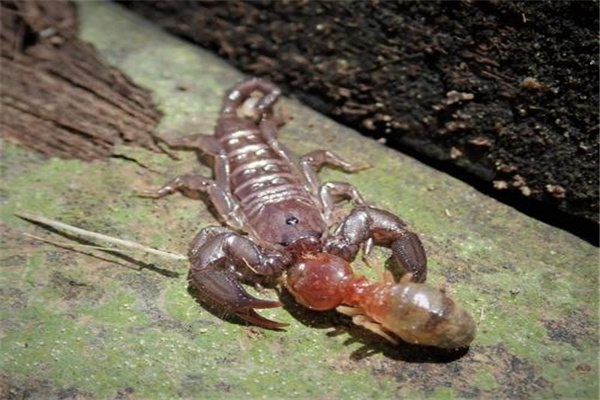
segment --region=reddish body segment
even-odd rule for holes
[[[473,340],[475,332],[474,323],[470,315],[460,308],[440,291],[421,283],[410,282],[410,273],[400,282],[383,282],[373,283],[363,276],[356,276],[347,262],[339,257],[326,254],[320,254],[315,257],[309,256],[293,265],[288,271],[286,285],[299,303],[313,310],[322,311],[336,308],[341,312],[352,316],[355,322],[368,328],[394,342],[393,338],[385,332],[391,332],[407,342],[444,348],[458,348],[466,346]]]
[[[142,192],[142,196],[158,198],[176,191],[205,192],[229,228],[217,226],[203,228],[190,245],[190,280],[209,300],[226,308],[247,321],[266,328],[279,328],[286,325],[260,317],[254,309],[277,307],[281,303],[252,297],[241,286],[241,282],[259,284],[281,280],[301,304],[316,310],[336,309],[353,317],[353,321],[393,341],[392,333],[411,343],[450,348],[467,346],[474,337],[475,328],[471,317],[441,292],[422,283],[426,277],[426,258],[420,239],[394,214],[366,205],[356,187],[342,182],[319,183],[317,172],[324,164],[350,172],[357,171],[365,167],[347,162],[329,151],[317,150],[303,156],[298,164],[294,163],[285,148],[276,140],[277,124],[272,111],[281,91],[271,83],[260,79],[249,79],[235,86],[227,95],[213,136],[198,135],[166,141],[171,147],[196,150],[214,157],[214,178],[192,175],[179,176],[159,189]],[[391,259],[405,275],[400,282],[369,283],[365,277],[355,277],[350,264],[362,246],[366,255],[374,243],[388,246],[392,251]],[[338,202],[344,199],[351,200],[356,206],[331,234],[326,230],[336,222],[332,218]],[[246,231],[247,237],[231,229]]]

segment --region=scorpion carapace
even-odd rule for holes
[[[189,282],[205,297],[249,322],[265,328],[280,328],[287,325],[261,317],[254,309],[278,307],[280,302],[258,299],[248,294],[240,283],[257,284],[282,282],[301,304],[315,310],[335,309],[352,317],[353,321],[394,342],[393,334],[410,343],[456,348],[467,346],[474,338],[475,326],[471,317],[440,291],[424,284],[426,276],[426,257],[420,240],[395,214],[367,205],[355,186],[341,182],[319,183],[317,172],[325,164],[351,173],[363,169],[365,165],[353,164],[326,150],[315,150],[300,158],[299,164],[294,162],[287,151],[276,139],[278,122],[272,110],[281,91],[269,81],[254,78],[243,81],[232,88],[226,97],[213,136],[197,135],[174,139],[162,139],[172,148],[196,150],[214,157],[214,178],[185,174],[174,179],[159,189],[142,192],[141,196],[157,198],[178,191],[205,192],[228,227],[214,226],[203,228],[191,242]],[[374,243],[391,248],[391,260],[404,274],[398,283],[387,277],[383,282],[370,283],[365,277],[355,276],[350,265],[361,248],[366,258]],[[356,207],[329,233],[328,227],[336,224],[337,204],[342,200],[351,200]]]

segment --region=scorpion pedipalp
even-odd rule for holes
[[[257,314],[254,309],[276,308],[281,306],[281,302],[254,298],[240,284],[248,275],[268,277],[272,275],[280,275],[282,266],[276,262],[287,259],[283,256],[279,257],[272,251],[267,254],[260,249],[249,239],[223,227],[207,227],[196,236],[203,240],[194,240],[194,246],[190,251],[192,265],[189,274],[189,281],[198,288],[202,296],[232,312],[247,321],[266,328],[280,328],[288,325],[269,320]]]
[[[387,245],[392,251],[392,260],[401,270],[402,274],[412,273],[412,282],[424,282],[426,278],[427,262],[426,255],[419,237],[408,229],[405,223],[395,215],[387,211],[369,206],[359,206],[354,208],[337,229],[334,235],[330,236],[325,243],[325,251],[337,255],[347,260],[354,259],[361,245],[365,245],[367,249],[374,243]]]
[[[256,313],[253,309],[263,309],[281,307],[281,303],[277,301],[265,300],[256,298],[247,293],[232,274],[227,271],[211,268],[207,268],[198,270],[190,269],[189,279],[200,291],[201,295],[215,303],[219,304],[224,307],[227,311],[231,312],[243,319],[258,326],[273,329],[281,328],[287,326],[288,324],[276,322],[265,318]]]

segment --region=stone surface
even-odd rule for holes
[[[285,332],[269,331],[237,324],[227,316],[211,314],[187,292],[186,265],[133,253],[125,257],[80,247],[76,252],[24,237],[23,232],[73,245],[69,239],[14,217],[15,210],[29,211],[91,230],[183,254],[197,229],[217,222],[204,203],[178,195],[155,201],[135,197],[134,191],[162,184],[167,179],[183,172],[211,173],[193,154],[181,153],[179,161],[138,148],[120,147],[117,156],[89,163],[72,160],[46,159],[7,143],[2,147],[1,279],[2,347],[0,397],[155,398],[343,398],[598,398],[598,249],[568,234],[531,219],[483,195],[460,182],[356,134],[293,101],[283,100],[282,105],[294,119],[281,130],[281,140],[298,155],[317,148],[329,148],[354,161],[371,163],[374,168],[352,175],[324,170],[324,180],[346,180],[356,185],[370,202],[399,214],[422,236],[430,262],[429,283],[443,288],[475,316],[479,334],[468,352],[448,354],[429,349],[389,345],[334,313],[313,313],[301,309],[283,294],[284,309],[261,311],[264,316],[291,324]],[[111,3],[82,2],[79,7],[82,38],[96,46],[106,61],[125,71],[136,83],[152,90],[164,117],[160,129],[165,134],[210,133],[226,89],[243,76],[213,56],[172,37]],[[256,295],[276,299],[276,293],[267,291]],[[372,276],[359,262],[355,268]]]

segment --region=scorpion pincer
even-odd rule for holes
[[[364,165],[353,164],[326,150],[315,150],[301,157],[299,163],[294,162],[288,152],[276,138],[278,124],[272,108],[282,92],[269,81],[253,78],[235,85],[225,97],[214,135],[200,135],[164,140],[171,148],[195,150],[214,158],[214,178],[191,174],[177,177],[159,189],[143,191],[141,196],[158,198],[177,191],[206,193],[227,226],[212,226],[202,229],[192,241],[189,252],[190,263],[189,280],[208,301],[219,305],[256,326],[274,329],[287,325],[261,317],[254,309],[280,307],[280,302],[259,299],[248,294],[240,283],[260,285],[282,283],[300,304],[314,310],[334,309],[351,316],[354,322],[396,343],[394,335],[409,343],[449,348],[467,347],[475,336],[474,320],[441,291],[424,284],[427,266],[425,252],[417,235],[409,230],[404,222],[391,213],[368,205],[355,187],[345,182],[327,182],[321,185],[316,172],[325,164],[351,173],[363,169]],[[361,248],[366,256],[374,244],[390,247],[392,261],[403,273],[398,283],[387,275],[383,282],[370,282],[364,277],[355,275],[350,264]],[[353,201],[355,207],[330,234],[327,228],[336,224],[334,211],[341,200]]]

